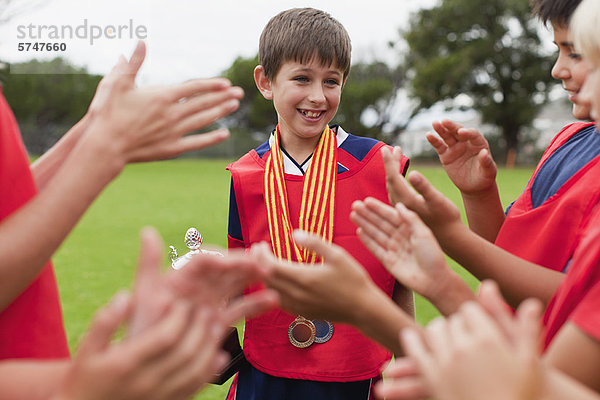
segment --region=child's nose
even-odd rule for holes
[[[313,103],[321,103],[325,102],[325,98],[324,91],[322,85],[318,84],[313,84],[309,93],[308,100]]]

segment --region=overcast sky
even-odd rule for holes
[[[99,1],[81,0],[38,0],[38,4],[18,14],[0,26],[0,60],[11,62],[25,61],[34,58],[47,59],[61,55],[77,65],[86,66],[92,72],[105,75],[121,53],[130,54],[136,41],[136,33],[147,36],[148,56],[140,77],[139,83],[176,82],[195,77],[215,76],[228,68],[237,56],[249,57],[257,54],[259,33],[271,17],[288,8],[309,6],[325,10],[342,23],[348,31],[353,45],[353,61],[379,59],[396,62],[395,53],[387,48],[387,42],[397,40],[399,27],[406,26],[410,12],[422,7],[431,7],[437,0],[331,0],[309,1],[285,0],[196,0],[107,0]],[[52,40],[66,45],[66,52],[18,51],[19,43],[32,43],[41,41],[57,28],[68,36],[70,30],[64,30],[64,25],[74,30],[73,37]],[[96,31],[127,25],[121,31],[121,38],[100,37],[90,44],[93,26]],[[43,38],[37,37],[42,32]],[[135,32],[131,34],[131,26]]]

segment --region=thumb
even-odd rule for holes
[[[141,289],[142,290],[155,282],[158,278],[160,274],[160,268],[162,257],[162,248],[163,244],[159,234],[154,228],[148,227],[142,229],[140,236],[140,252],[138,257],[138,261],[135,280],[136,292]]]
[[[422,174],[416,171],[412,171],[412,172],[408,174],[407,179],[414,188],[424,199],[429,204],[437,202],[445,197],[442,193],[435,188]]]

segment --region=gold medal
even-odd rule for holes
[[[300,316],[299,316],[289,325],[288,332],[288,337],[291,344],[298,348],[306,348],[310,346],[314,343],[316,336],[316,330],[315,326],[312,321]]]

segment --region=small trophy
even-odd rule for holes
[[[220,252],[201,249],[200,248],[203,241],[203,237],[196,228],[192,227],[187,230],[184,239],[186,245],[190,250],[186,254],[179,256],[175,246],[169,246],[170,251],[168,252],[171,262],[172,268],[179,270],[195,255],[200,253],[213,255],[224,256]]]

